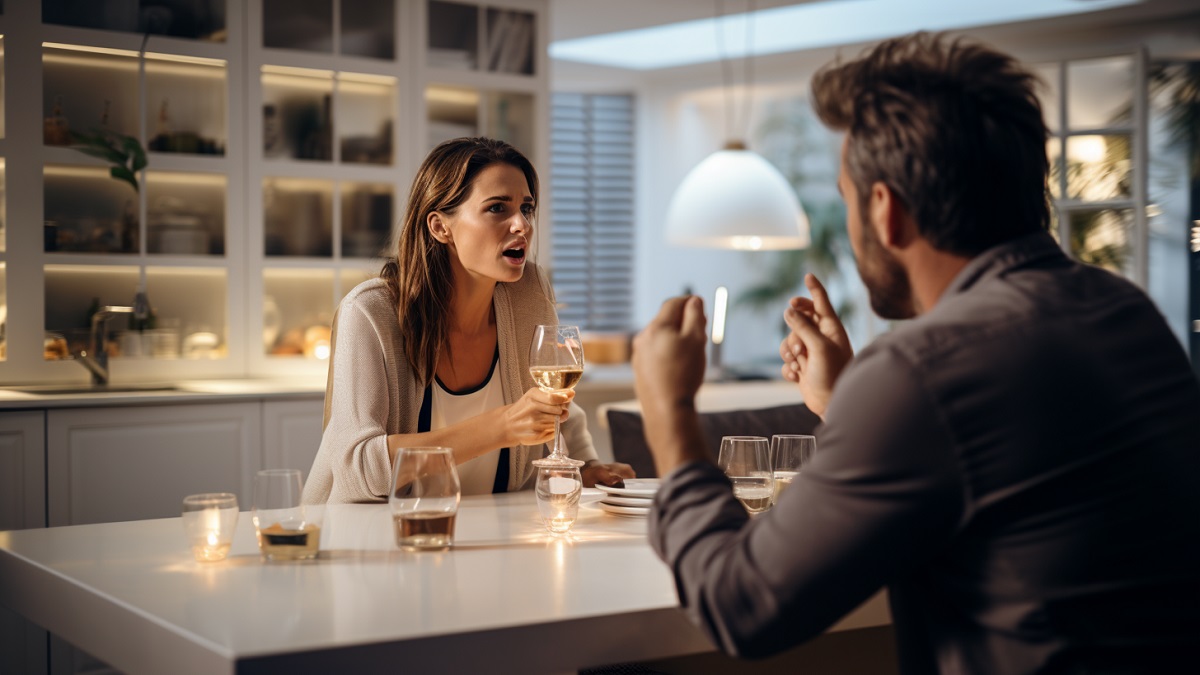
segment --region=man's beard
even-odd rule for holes
[[[856,262],[859,274],[868,292],[872,309],[881,318],[891,320],[909,319],[917,316],[910,281],[906,271],[893,255],[883,247],[873,228],[866,223],[862,223],[860,229],[860,244],[861,256]]]

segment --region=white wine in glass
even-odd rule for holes
[[[543,391],[552,392],[573,389],[582,377],[584,366],[583,346],[578,326],[566,325],[538,325],[535,330],[530,349],[530,374],[536,385]],[[552,449],[549,459],[559,460],[567,459],[561,444],[560,423],[556,418]]]
[[[718,459],[718,466],[729,478],[733,486],[733,494],[752,517],[770,508],[774,491],[768,440],[764,437],[750,436],[724,436],[721,441]]]

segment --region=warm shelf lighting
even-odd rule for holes
[[[157,171],[147,171],[146,178],[147,184],[160,185],[188,185],[218,187],[226,187],[228,178],[223,174]]]
[[[426,89],[425,97],[428,102],[435,103],[469,106],[477,106],[479,102],[479,93],[473,90],[442,87],[430,87]]]
[[[133,50],[88,46],[62,43],[44,42],[42,48],[91,54],[98,54],[134,58],[138,58],[138,52]],[[224,60],[215,58],[148,52],[144,55],[148,61],[155,61],[181,63],[218,68],[225,68],[228,63]]]
[[[395,86],[397,82],[397,78],[389,76],[360,73],[341,72],[336,75],[338,80],[344,82],[351,82],[384,86]]]
[[[289,192],[318,192],[331,194],[333,190],[333,182],[328,180],[305,178],[272,177],[263,179],[263,189],[274,189]]]
[[[335,76],[334,71],[330,70],[271,65],[263,65],[260,70],[264,76],[269,75],[278,75],[312,79],[332,80]]]
[[[64,178],[84,178],[93,179],[98,178],[109,179],[110,175],[107,168],[101,167],[47,165],[43,168],[45,177]]]

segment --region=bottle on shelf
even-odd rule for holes
[[[154,137],[149,140],[148,147],[149,150],[160,152],[165,152],[170,151],[171,137],[168,109],[168,99],[164,98],[161,105]]]
[[[51,115],[45,118],[43,132],[43,145],[63,146],[70,145],[71,141],[70,129],[67,117],[62,113],[62,97],[56,95]]]

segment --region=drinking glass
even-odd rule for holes
[[[293,560],[307,560],[316,558],[319,549],[321,508],[308,508],[301,503],[301,474],[299,469],[267,469],[256,472],[254,485],[253,520],[260,550],[264,560],[272,561]]]
[[[814,436],[808,435],[773,435],[771,439],[771,464],[773,472],[774,488],[772,504],[777,503],[783,488],[791,484],[796,475],[800,472],[815,451],[816,447],[816,440]]]
[[[399,448],[393,470],[392,487],[389,496],[389,506],[392,514],[397,545],[403,549],[415,551],[446,550],[453,544],[456,515],[461,496],[460,482],[451,449],[442,447]]]
[[[770,508],[773,491],[773,484],[768,438],[756,436],[726,436],[722,438],[717,465],[732,481],[734,495],[752,516]]]
[[[182,504],[182,520],[185,533],[196,561],[209,562],[224,560],[229,552],[238,517],[238,508],[236,495],[229,493],[204,493],[185,497]]]
[[[579,467],[573,464],[544,464],[539,462],[535,491],[540,514],[548,530],[556,534],[564,534],[570,531],[577,517],[580,498],[582,490],[582,481]]]
[[[530,373],[537,386],[544,391],[551,392],[573,389],[582,377],[584,366],[583,346],[578,326],[566,325],[538,325],[535,330],[530,349]],[[560,434],[560,421],[556,418],[552,448],[548,459],[567,460]]]

